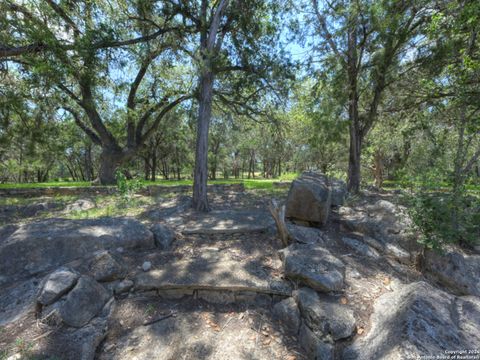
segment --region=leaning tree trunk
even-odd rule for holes
[[[207,193],[208,167],[208,136],[212,105],[213,82],[214,78],[212,72],[207,71],[202,74],[200,81],[200,88],[199,111],[197,126],[196,153],[195,156],[194,181],[193,188],[193,199],[192,204],[195,209],[199,211],[208,211],[210,210],[208,202]]]
[[[124,157],[121,151],[106,148],[102,150],[100,157],[100,163],[99,176],[100,184],[105,185],[111,185],[116,183],[115,173],[118,168],[122,163],[124,161]]]

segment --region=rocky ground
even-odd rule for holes
[[[285,201],[288,189],[271,194],[248,191],[216,191],[211,198],[213,211],[207,216],[190,211],[188,195],[177,194],[147,199],[127,216],[97,218],[102,201],[94,197],[30,200],[26,203],[7,204],[0,206],[5,225],[0,228],[0,359],[377,359],[402,359],[444,355],[449,351],[470,351],[473,359],[480,359],[480,254],[451,248],[442,255],[422,250],[415,241],[398,194],[367,192],[361,197],[344,200],[340,183],[324,189],[321,181],[308,179],[295,190],[308,201],[287,202],[287,215],[295,218],[298,205],[304,218],[287,223],[291,245],[284,248],[266,206],[273,195]],[[327,216],[317,223],[311,222],[308,206],[324,206],[315,216]],[[311,190],[332,192],[328,197],[301,194]],[[54,205],[42,206],[32,213],[35,202]]]

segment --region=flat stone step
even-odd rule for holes
[[[187,234],[224,234],[239,233],[262,232],[267,231],[269,227],[274,224],[273,220],[268,212],[255,210],[253,211],[212,211],[208,213],[196,213],[190,220],[186,222],[182,230],[182,233]]]
[[[143,291],[152,290],[179,290],[183,291],[194,290],[226,291],[233,292],[250,292],[286,296],[291,296],[291,289],[288,283],[277,277],[273,276],[256,260],[237,260],[228,255],[218,251],[207,251],[198,257],[173,261],[163,264],[161,269],[155,269],[148,272],[140,272],[134,277],[135,290]]]

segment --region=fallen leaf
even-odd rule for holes
[[[263,345],[269,345],[271,343],[271,339],[269,338],[268,338],[263,341]]]
[[[383,281],[383,283],[385,286],[389,285],[391,281],[389,277],[385,277]]]
[[[357,333],[358,335],[362,335],[363,334],[365,329],[362,327],[358,327],[357,329]]]
[[[340,297],[340,302],[343,306],[344,305],[348,304],[348,299],[346,297],[342,297],[341,299]]]

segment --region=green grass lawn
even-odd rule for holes
[[[279,178],[273,179],[221,179],[207,182],[210,184],[239,184],[243,183],[246,189],[272,189],[273,185],[273,182],[284,181],[290,181],[296,177],[296,174],[287,174]],[[0,184],[0,189],[20,189],[37,188],[60,187],[87,187],[92,186],[90,182],[75,182],[64,181],[60,182],[30,183],[8,183]],[[143,185],[152,185],[175,186],[184,185],[193,186],[193,180],[185,179],[187,180],[167,180],[147,181],[143,180],[141,181]]]

